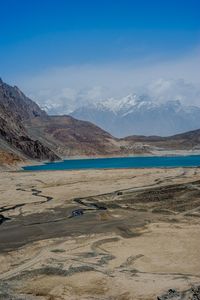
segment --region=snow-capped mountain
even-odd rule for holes
[[[76,109],[71,115],[78,119],[90,121],[96,124],[102,128],[108,131],[115,136],[120,137],[131,135],[158,135],[165,136],[183,132],[200,128],[200,108],[195,106],[183,106],[179,100],[172,101],[168,101],[164,103],[160,103],[153,101],[148,95],[141,95],[131,94],[121,99],[117,99],[111,98],[95,103],[82,106]]]

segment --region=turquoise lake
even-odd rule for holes
[[[174,156],[168,157],[170,156],[160,157],[156,156],[140,157],[123,157],[111,158],[77,159],[73,159],[50,163],[40,164],[42,165],[28,166],[22,168],[27,171],[32,171],[55,170],[68,170],[91,169],[102,169],[125,168],[145,168],[164,167],[168,168],[173,167],[196,167],[200,166],[200,155],[191,155],[189,156]]]

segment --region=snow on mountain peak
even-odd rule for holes
[[[120,99],[113,98],[109,98],[105,100],[98,101],[98,102],[92,105],[100,110],[106,110],[114,113],[115,114],[123,114],[128,113],[128,111],[132,108],[137,106],[138,107],[145,105],[148,103],[150,103],[150,98],[149,100],[148,96],[142,95],[144,96],[140,96],[136,94],[130,94]]]
[[[169,135],[199,128],[200,126],[200,109],[199,107],[183,105],[181,101],[177,100],[172,100],[164,102],[160,102],[155,98],[151,98],[147,95],[128,94],[129,95],[120,99],[111,98],[88,105],[86,105],[72,113],[72,116],[95,123],[112,134],[119,137],[135,134],[152,135]]]

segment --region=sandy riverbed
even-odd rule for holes
[[[114,299],[153,300],[170,288],[174,288],[178,290],[186,290],[192,286],[200,284],[200,168],[177,168],[171,169],[88,170],[79,171],[23,172],[6,172],[0,173],[0,212],[6,220],[2,220],[0,227],[0,293],[1,299],[37,299],[41,300],[78,299]],[[76,209],[83,209],[84,215],[70,218],[71,212]]]

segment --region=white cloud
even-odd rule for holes
[[[143,64],[137,64],[136,62],[124,63],[93,65],[79,65],[53,68],[36,75],[19,78],[17,84],[29,95],[41,105],[54,105],[56,113],[67,113],[76,107],[87,102],[95,101],[109,97],[121,97],[135,91],[141,93],[149,93],[155,100],[164,101],[178,99],[189,105],[193,104],[200,105],[200,100],[198,87],[200,84],[200,73],[199,69],[200,61],[200,48],[197,48],[196,50],[184,57],[177,58],[169,61],[159,61],[152,63],[147,63],[147,59]]]
[[[152,99],[156,101],[163,102],[175,100],[179,100],[182,103],[186,105],[196,105],[200,106],[200,91],[197,87],[190,83],[186,83],[183,79],[178,79],[174,80],[166,79],[161,78],[149,84],[146,88],[146,92]]]

